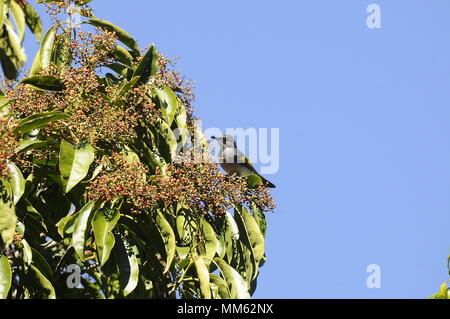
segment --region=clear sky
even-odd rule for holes
[[[280,128],[280,168],[278,174],[266,176],[278,186],[273,194],[279,204],[276,212],[268,216],[267,261],[262,270],[255,298],[424,298],[437,292],[441,283],[448,279],[446,260],[450,251],[450,1],[446,0],[245,0],[180,0],[164,1],[142,0],[94,0],[93,5],[97,16],[121,26],[138,39],[141,47],[154,43],[161,52],[171,57],[181,56],[178,67],[188,78],[196,81],[196,115],[203,119],[203,128]],[[369,29],[366,24],[368,5],[373,3],[381,6],[381,29]],[[381,268],[381,289],[368,289],[366,266],[377,263]],[[27,44],[33,40],[28,34]]]

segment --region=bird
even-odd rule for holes
[[[248,158],[238,149],[235,141],[232,135],[225,135],[220,137],[211,136],[211,138],[219,142],[220,148],[218,156],[219,157],[220,165],[224,171],[231,175],[235,174],[240,177],[257,176],[261,179],[263,185],[269,188],[276,188],[276,186],[258,173]]]

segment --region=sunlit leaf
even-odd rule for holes
[[[117,223],[120,217],[120,213],[116,212],[114,217],[106,217],[103,211],[97,211],[92,221],[92,225],[94,233],[97,251],[101,265],[102,267],[107,260],[108,260],[110,253],[115,243],[115,239],[112,231]]]
[[[12,278],[12,273],[10,264],[8,260],[9,259],[2,255],[0,255],[0,299],[6,299],[11,286]]]
[[[202,296],[203,299],[211,299],[210,277],[209,271],[204,259],[200,256],[195,256],[194,259],[194,264],[196,268],[197,274],[199,281],[200,285],[200,289]]]
[[[77,218],[74,225],[74,229],[72,235],[72,244],[78,256],[82,260],[84,260],[84,250],[86,238],[88,231],[89,223],[95,212],[99,209],[101,205],[101,201],[91,201],[79,211]]]
[[[81,181],[85,178],[88,173],[90,166],[95,158],[95,149],[89,144],[74,145],[62,139],[59,157],[59,166],[64,187],[64,191],[67,193]]]
[[[12,242],[15,232],[17,218],[15,212],[12,189],[10,183],[3,179],[0,179],[0,238],[2,243],[5,248]]]

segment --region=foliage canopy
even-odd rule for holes
[[[38,1],[47,4],[54,23],[46,33],[29,73],[18,82],[5,81],[0,99],[0,228],[0,297],[28,298],[247,298],[255,292],[259,269],[265,261],[264,239],[266,231],[265,213],[274,209],[274,202],[265,186],[250,185],[246,179],[224,174],[211,159],[209,146],[197,124],[192,109],[193,94],[191,84],[173,70],[174,61],[159,54],[154,44],[142,52],[136,42],[127,32],[111,23],[94,17],[84,1],[75,1],[83,18],[78,25],[64,22],[61,16],[73,15],[73,7],[69,1]],[[0,56],[7,78],[14,78],[23,60],[9,74]],[[71,287],[70,283],[77,283],[76,268],[81,270],[79,287]],[[38,22],[32,30],[39,36]]]

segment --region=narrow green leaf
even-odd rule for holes
[[[0,299],[6,299],[8,295],[9,290],[11,286],[12,278],[12,274],[11,267],[8,260],[9,259],[2,255],[0,255]]]
[[[64,238],[66,233],[68,234],[72,234],[74,229],[75,222],[79,216],[79,212],[71,212],[66,216],[61,219],[56,225],[58,229],[58,234],[59,232],[60,236]]]
[[[35,280],[38,282],[45,292],[43,297],[47,298],[48,299],[56,299],[56,295],[55,290],[52,284],[51,283],[42,273],[36,266],[32,265],[31,264],[31,269],[34,274]]]
[[[45,112],[43,113],[36,114],[28,117],[19,121],[18,120],[18,124],[17,131],[23,133],[30,132],[30,131],[44,127],[49,123],[50,123],[70,118],[69,114],[61,112]],[[26,143],[31,143],[30,141]]]
[[[7,166],[10,172],[10,182],[12,189],[14,201],[14,205],[15,203],[16,205],[22,196],[25,190],[25,180],[20,170],[14,163],[10,162],[8,162]]]
[[[167,123],[161,119],[155,120],[155,133],[159,138],[158,144],[159,151],[164,159],[167,163],[171,163],[176,155],[177,147],[177,140],[173,132]]]
[[[5,248],[12,242],[15,233],[17,217],[16,217],[12,191],[10,183],[3,179],[0,179],[0,236],[1,242]]]
[[[97,211],[92,221],[92,225],[95,237],[95,241],[97,249],[97,253],[102,267],[108,259],[112,249],[115,244],[114,234],[113,236],[112,231],[117,223],[120,217],[120,212],[116,212],[114,217],[110,218],[110,217],[107,218],[102,211]]]
[[[23,252],[23,259],[26,265],[29,266],[31,265],[33,257],[32,249],[31,248],[27,241],[24,238],[21,242],[21,243],[23,246],[22,250]]]
[[[10,99],[3,96],[0,96],[0,111],[2,111],[6,106],[10,104],[11,100]],[[3,113],[0,113],[0,117],[2,114]]]
[[[25,152],[45,147],[55,143],[53,141],[49,141],[31,140],[23,140],[18,143],[18,145],[15,150],[15,153]]]
[[[74,145],[62,139],[59,158],[59,165],[65,193],[67,193],[81,181],[85,178],[88,173],[90,165],[91,165],[95,158],[95,149],[89,144]]]
[[[266,234],[267,226],[266,218],[264,212],[263,212],[257,207],[255,203],[252,203],[252,208],[253,216],[255,219],[256,223],[257,223],[264,238],[265,238]]]
[[[37,43],[41,42],[43,30],[42,22],[39,15],[30,3],[26,2],[24,5],[24,11],[26,23],[30,29],[35,35]]]
[[[164,273],[168,272],[170,268],[176,252],[176,240],[175,235],[171,226],[166,219],[162,213],[158,211],[155,218],[156,224],[165,243],[167,255],[166,265],[165,268]]]
[[[211,299],[210,275],[208,268],[204,259],[200,256],[195,256],[194,259],[194,264],[196,268],[197,274],[197,276],[199,280],[200,285],[200,289],[202,296],[203,299]]]
[[[40,253],[40,252],[35,249],[31,247],[30,246],[32,253],[33,257],[32,264],[39,269],[46,278],[52,281],[54,277],[52,269],[46,259]]]
[[[5,2],[5,0],[0,0],[0,30],[3,26],[4,21],[6,14],[7,8]]]
[[[230,299],[230,292],[227,285],[226,281],[222,278],[214,274],[210,274],[211,288],[214,299]]]
[[[177,126],[177,130],[175,134],[177,141],[181,141],[183,146],[184,145],[185,145],[187,141],[189,133],[188,129],[187,120],[187,115],[185,106],[178,100],[178,108],[177,106],[178,111],[176,116],[175,117],[175,121]]]
[[[231,235],[233,240],[238,240],[239,238],[239,230],[235,220],[233,216],[228,212],[226,212],[226,216],[227,222],[231,230]]]
[[[91,201],[81,209],[75,222],[72,237],[72,244],[78,256],[82,260],[84,260],[84,249],[89,223],[95,212],[99,209],[101,205],[101,201]]]
[[[33,64],[32,64],[29,76],[32,77],[38,75],[43,70],[41,64],[41,48],[39,48],[33,61]]]
[[[46,69],[50,66],[52,59],[55,45],[57,30],[57,26],[53,26],[53,27],[49,29],[49,30],[44,37],[40,51],[40,64],[41,70],[45,70]]]
[[[52,62],[56,64],[62,71],[68,70],[72,65],[73,56],[72,55],[72,51],[68,44],[71,42],[70,35],[63,33],[63,34],[56,36],[53,53],[52,58]]]
[[[126,49],[121,46],[117,46],[114,52],[114,58],[119,62],[127,66],[132,66],[133,62],[133,57],[127,49]]]
[[[195,237],[197,232],[197,225],[193,213],[186,209],[181,209],[178,213],[176,220],[176,226],[177,232],[182,244],[189,245],[192,241],[193,237]]]
[[[96,27],[101,28],[107,31],[115,33],[119,41],[120,41],[126,45],[136,53],[139,54],[139,48],[137,43],[132,37],[132,36],[122,29],[108,21],[103,20],[95,18],[93,18],[89,20],[84,23],[90,24]]]
[[[155,94],[157,98],[163,117],[169,126],[171,126],[175,116],[178,110],[178,101],[176,95],[168,86],[164,86],[160,88],[155,88]]]
[[[138,284],[139,278],[139,262],[137,256],[140,254],[136,246],[129,242],[124,238],[120,238],[116,235],[116,240],[117,244],[115,245],[114,249],[118,263],[120,274],[120,278],[121,286],[123,286],[123,294],[125,297],[131,293],[135,290]]]
[[[249,288],[247,283],[237,271],[232,267],[226,263],[222,258],[216,257],[214,260],[226,282],[230,291],[230,295],[232,299],[249,299],[250,297],[249,292]]]
[[[65,86],[64,82],[60,78],[53,76],[46,75],[42,76],[38,76],[37,75],[26,78],[19,83],[22,84],[27,84],[33,86],[33,87],[41,90],[48,91],[60,92],[65,90]]]
[[[15,1],[10,1],[10,11],[16,25],[19,41],[22,42],[24,38],[25,30],[25,16],[24,11],[23,11],[21,6]]]
[[[248,241],[252,250],[257,263],[263,258],[264,254],[264,238],[260,230],[259,226],[256,222],[254,218],[248,211],[245,207],[241,206],[239,210],[235,210],[235,217],[238,217],[237,220],[241,226],[241,232],[244,236],[243,240],[244,242]]]
[[[200,222],[200,225],[201,231],[203,235],[204,245],[200,246],[200,247],[205,248],[205,251],[201,254],[206,257],[206,262],[209,266],[210,260],[214,258],[217,251],[218,245],[218,241],[216,235],[212,226],[211,226],[203,217]]]
[[[136,68],[135,73],[134,71],[133,77],[139,77],[139,81],[138,84],[145,84],[149,81],[150,77],[155,75],[158,69],[158,53],[155,46],[156,45],[152,45],[142,59]]]

